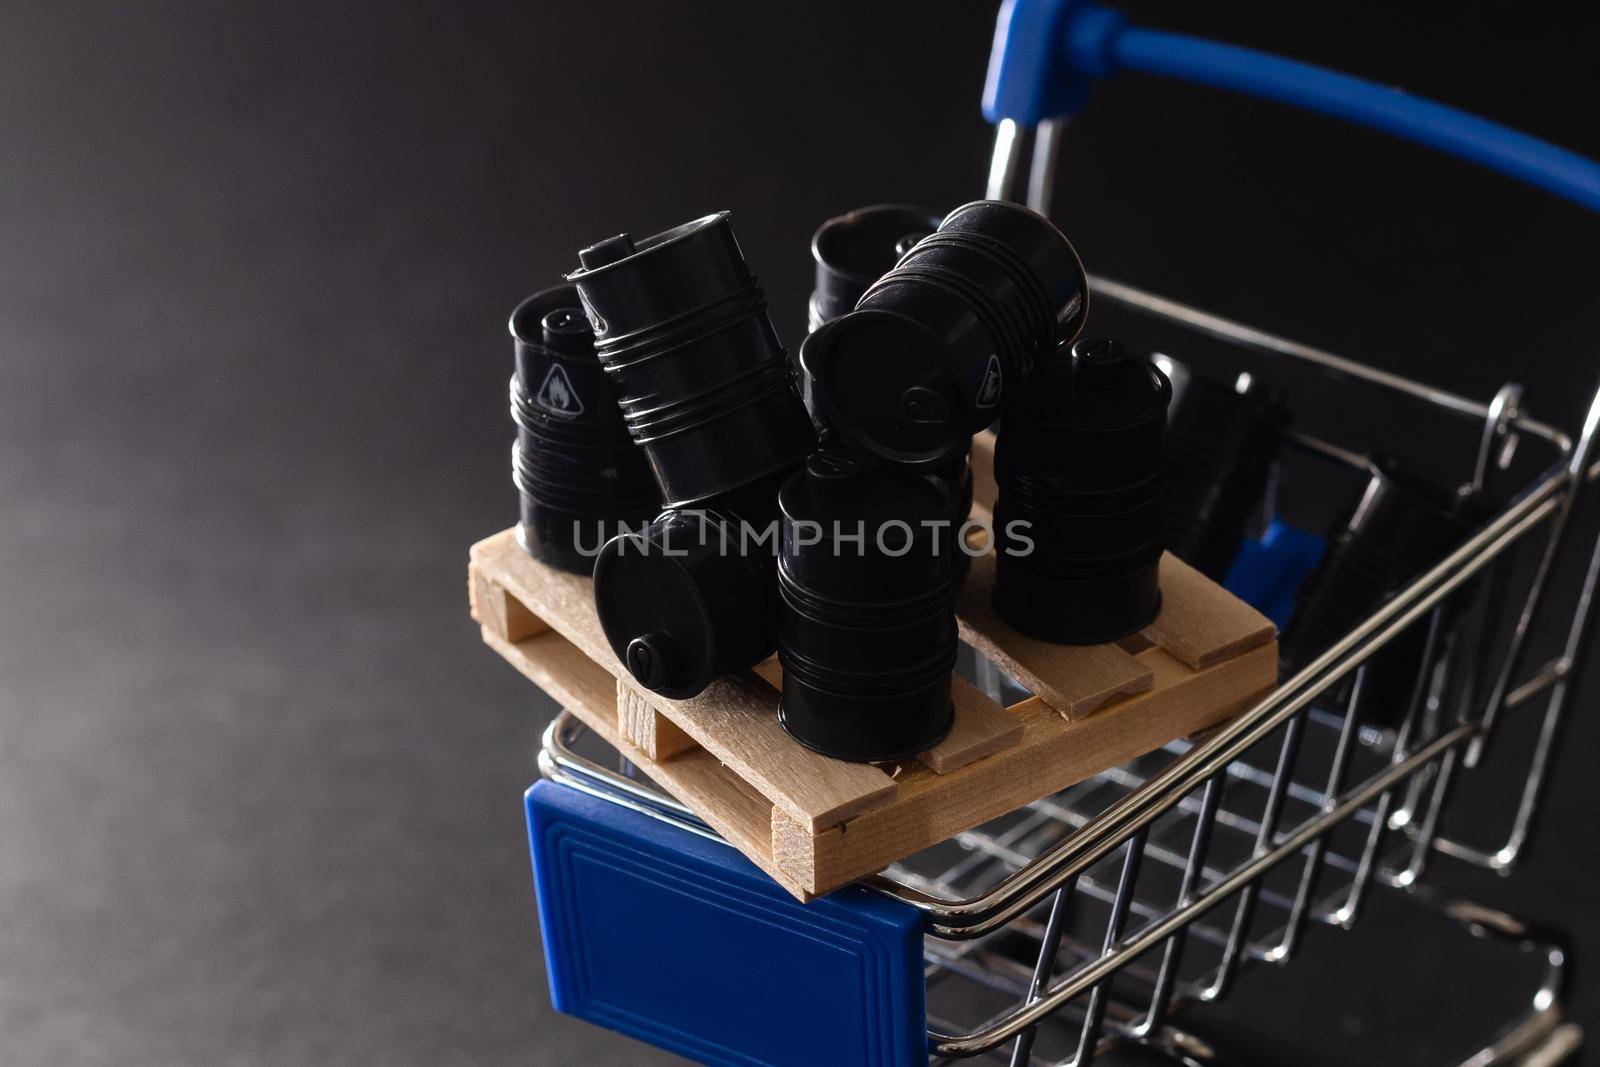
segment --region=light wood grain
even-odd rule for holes
[[[919,760],[901,764],[894,779],[875,767],[826,759],[796,744],[783,731],[775,715],[781,674],[774,659],[741,678],[721,679],[696,700],[673,702],[639,689],[612,656],[594,614],[588,579],[547,569],[526,555],[508,531],[473,547],[469,584],[472,609],[486,643],[633,761],[799,899],[819,895],[955,834],[1236,713],[1270,688],[1275,679],[1277,647],[1269,625],[1188,568],[1162,566],[1169,600],[1161,622],[1135,640],[1089,650],[1027,641],[976,609],[963,618],[963,634],[1039,695],[1011,709],[1000,709],[963,681],[956,679],[957,719],[949,738]],[[993,557],[975,562],[973,585],[986,608]],[[1092,716],[1065,719],[1052,704],[1070,708],[1104,707]],[[1144,687],[1135,696],[1116,692],[1131,683]]]
[[[602,667],[615,675],[624,671],[604,637],[593,602],[592,583],[588,576],[564,572],[535,561],[517,544],[513,528],[473,545],[470,551],[470,561],[531,613],[559,632]]]
[[[553,629],[515,643],[509,642],[485,626],[480,629],[484,641],[560,705],[572,711],[612,744],[618,739],[615,678]]]
[[[784,731],[777,717],[778,691],[760,677],[725,677],[714,682],[705,692],[690,700],[674,701],[640,691],[626,674],[621,683],[632,688],[774,804],[802,825],[817,831],[889,801],[898,789],[893,779],[874,766],[831,759],[798,745]]]
[[[752,668],[752,672],[764,680],[775,689],[781,691],[783,674],[781,664],[775,654]]]
[[[617,728],[617,679],[553,629],[514,644],[482,626],[482,640],[603,739],[637,765],[651,780],[693,808],[713,829],[799,900],[810,900],[813,895],[775,863],[771,851],[771,804],[711,755],[695,745],[666,762],[658,762],[644,749],[634,746]]]
[[[1153,647],[1157,647],[1154,641],[1145,636],[1143,632],[1131,634],[1115,642],[1118,647],[1131,655],[1137,655]]]
[[[1125,699],[1089,718],[1068,721],[1037,698],[1009,709],[1023,724],[1023,738],[1014,746],[943,776],[923,767],[908,766],[899,778],[900,791],[894,802],[819,834],[808,834],[795,822],[774,816],[772,853],[780,867],[811,892],[819,894],[880,869],[912,852],[983,823],[1243,710],[1273,686],[1276,674],[1276,644],[1268,644],[1201,672],[1194,672],[1160,648],[1140,654],[1158,679],[1155,690]]]
[[[696,741],[650,703],[639,690],[619,680],[616,684],[617,712],[620,733],[635,747],[647,753],[654,760],[663,762],[699,746]]]
[[[1007,626],[995,612],[990,600],[995,578],[995,555],[975,559],[956,602],[962,638],[997,664],[1031,692],[1068,717],[1082,717],[1120,697],[1150,689],[1153,684],[1153,674],[1139,659],[1114,645],[1076,646],[1058,645],[1028,637]]]
[[[791,819],[780,809],[773,807],[769,814],[769,839],[765,848],[774,866],[783,873],[784,877],[804,892],[813,896],[826,895],[812,890],[812,886],[829,883],[819,873],[819,865],[824,875],[829,874],[830,861],[826,859],[819,861],[818,838]],[[824,833],[827,841],[842,840],[848,832],[837,826]],[[849,882],[839,882],[841,886]]]
[[[777,692],[759,679],[721,678],[699,696],[686,701],[672,701],[638,688],[610,650],[594,610],[591,579],[547,567],[526,555],[509,530],[472,546],[471,564],[500,584],[511,596],[549,622],[550,626],[629,686],[684,733],[734,769],[738,775],[805,825],[821,829],[890,799],[896,790],[893,780],[874,767],[829,759],[795,744],[783,731],[776,714]]]
[[[1191,667],[1198,670],[1274,640],[1277,630],[1270,620],[1181,560],[1169,553],[1163,556],[1160,566],[1162,609],[1156,620],[1141,632],[1144,637]]]
[[[946,774],[1015,744],[1022,738],[1023,728],[1020,720],[957,674],[952,679],[952,695],[954,706],[954,718],[950,732],[941,742],[918,755],[918,760],[936,773]]]
[[[772,852],[771,820],[774,807],[703,748],[694,748],[663,764],[656,764],[643,753],[629,748],[625,742],[622,750],[651,778],[693,809],[717,832],[797,899],[808,901],[815,895],[777,863]]]
[[[481,567],[469,564],[469,598],[472,617],[501,637],[513,643],[549,630],[548,624],[507,593],[505,589],[487,575]]]
[[[998,492],[994,476],[994,454],[996,443],[996,434],[986,429],[974,437],[969,457],[970,468],[973,480],[973,497],[972,516],[973,520],[991,523]]]

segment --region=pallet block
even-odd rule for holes
[[[677,797],[800,900],[818,896],[940,841],[1226,718],[1248,707],[1275,683],[1277,648],[1272,623],[1170,555],[1162,559],[1163,613],[1146,631],[1114,645],[1072,649],[1030,641],[1003,626],[987,608],[993,557],[976,560],[957,607],[963,635],[1037,695],[1004,709],[959,677],[954,681],[955,723],[947,739],[914,760],[889,767],[848,763],[817,755],[787,738],[776,717],[782,672],[775,660],[717,682],[692,700],[671,701],[638,688],[609,650],[594,610],[589,579],[553,570],[528,557],[509,529],[471,548],[468,593],[485,642]],[[987,458],[975,449],[974,468]]]

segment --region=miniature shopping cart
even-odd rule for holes
[[[1515,383],[1482,401],[1449,393],[1105,279],[1092,278],[1093,300],[1137,344],[1179,353],[1184,361],[1310,384],[1344,402],[1386,412],[1450,474],[1507,500],[1467,539],[1324,652],[1239,714],[913,855],[805,905],[724,842],[693,809],[642,776],[566,712],[546,731],[528,811],[551,991],[559,1008],[707,1063],[906,1064],[983,1057],[999,1062],[1081,1064],[1114,1047],[1135,1045],[1185,1063],[1210,1062],[1213,1050],[1172,1021],[1176,1013],[1225,999],[1242,970],[1294,960],[1312,925],[1351,928],[1381,892],[1527,959],[1533,975],[1525,1012],[1499,1026],[1488,1020],[1459,1058],[1466,1063],[1559,1062],[1583,1037],[1560,1006],[1566,956],[1559,942],[1509,915],[1453,897],[1427,880],[1435,854],[1508,873],[1527,847],[1586,649],[1600,565],[1592,508],[1600,393],[1573,433],[1535,420]],[[1094,77],[1129,68],[1265,96],[1367,124],[1471,159],[1600,210],[1600,166],[1451,110],[1273,57],[1128,26],[1116,15],[1085,4],[1014,0],[1003,8],[985,100],[998,132],[989,196],[1015,199],[1025,169],[1028,203],[1045,211],[1064,122]],[[1333,497],[1366,479],[1374,449],[1406,446],[1308,421],[1292,432],[1282,485],[1325,485]],[[1307,542],[1271,513],[1229,584],[1270,601],[1268,576],[1305,571]],[[1401,644],[1419,649],[1409,701],[1396,721],[1376,722],[1364,702],[1374,653]],[[1462,816],[1464,795],[1510,775],[1521,788],[1501,823]],[[963,670],[979,689],[1006,706],[1027,695],[996,663],[968,649]],[[594,696],[552,668],[534,678],[568,705]],[[500,623],[517,641],[516,603],[504,602]]]

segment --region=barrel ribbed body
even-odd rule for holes
[[[816,232],[810,245],[815,265],[815,281],[808,307],[808,326],[812,330],[854,309],[864,292],[895,265],[904,253],[939,227],[941,217],[934,211],[908,205],[875,205],[854,210],[827,220]]]
[[[952,597],[958,579],[949,530],[930,525],[947,521],[953,507],[947,490],[936,479],[864,466],[848,454],[819,452],[784,487],[780,497],[782,533],[779,561],[779,656],[785,672],[780,716],[790,735],[809,747],[838,759],[878,761],[904,757],[933,745],[948,731],[953,715],[949,684],[958,644]]]
[[[772,653],[777,640],[773,562],[777,489],[815,445],[816,435],[795,384],[795,376],[768,318],[765,299],[738,246],[728,212],[720,212],[638,241],[621,234],[579,253],[582,268],[571,275],[596,335],[596,352],[615,389],[630,435],[647,454],[667,508],[642,536],[614,538],[596,560],[594,595],[607,640],[639,683],[668,697],[685,698],[701,692],[717,675],[748,668]]]
[[[705,501],[798,462],[815,445],[815,435],[797,389],[791,367],[771,325],[763,292],[750,272],[733,233],[728,212],[709,215],[635,243],[624,234],[580,252],[582,268],[571,275],[595,332],[597,357],[611,379],[630,434],[648,456],[667,506],[681,506]]]
[[[868,288],[854,309],[815,330],[801,348],[801,361],[816,414],[849,446],[897,464],[936,467],[965,454],[971,435],[997,418],[1005,388],[1026,380],[1037,357],[1080,330],[1087,305],[1087,280],[1072,246],[1048,220],[1018,205],[982,200],[956,209],[930,234],[908,250],[895,267]]]
[[[568,571],[589,573],[596,549],[623,526],[638,527],[659,510],[659,490],[647,463],[631,442],[609,381],[597,361],[591,332],[574,288],[565,285],[530,296],[515,310],[510,321],[516,368],[509,387],[509,409],[517,431],[512,457],[513,480],[520,498],[519,536],[525,548],[539,560]]]
[[[1159,369],[1125,355],[1117,343],[1101,339],[1081,342],[1040,369],[1026,397],[1008,406],[997,444],[995,473],[999,494],[995,510],[998,555],[994,605],[1004,621],[1023,633],[1056,643],[1091,644],[1114,640],[1149,624],[1160,610],[1159,561],[1165,546],[1160,504],[1165,461],[1165,420],[1171,385]]]

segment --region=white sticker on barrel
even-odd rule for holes
[[[535,403],[541,408],[555,415],[566,417],[576,417],[582,414],[585,409],[572,386],[569,378],[562,366],[558,363],[552,363],[535,397]]]
[[[1002,372],[1000,362],[996,354],[991,354],[982,384],[975,401],[976,406],[980,408],[993,408],[999,403],[1002,392]]]

